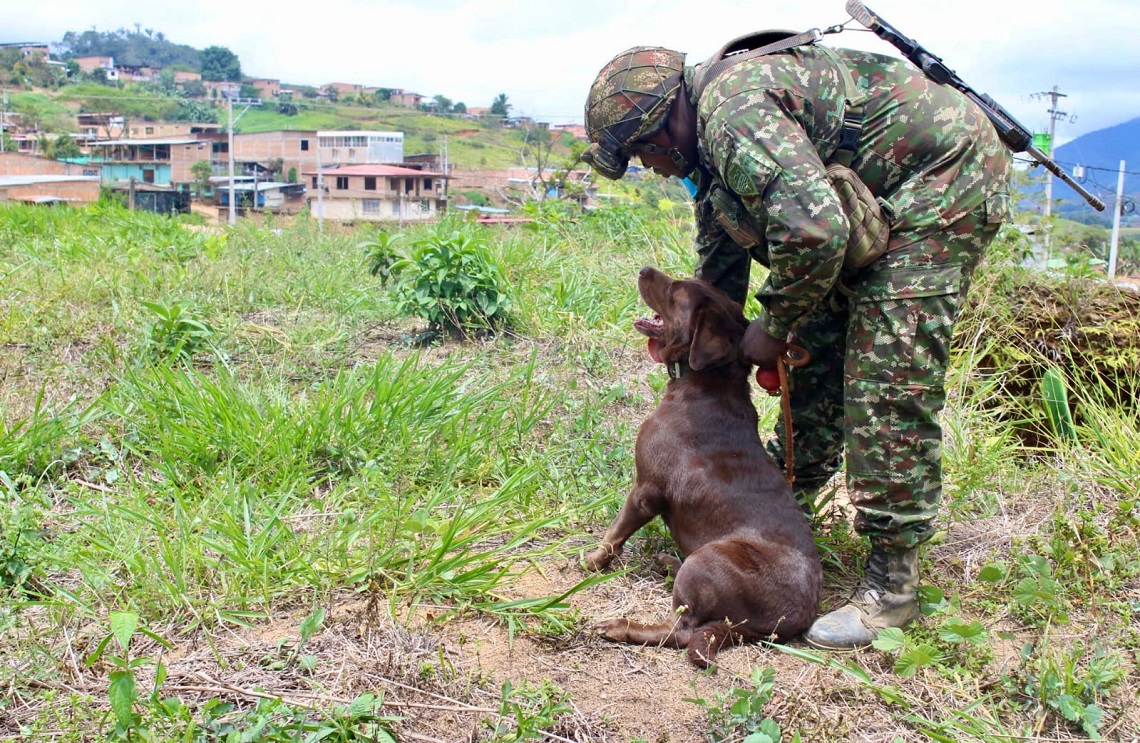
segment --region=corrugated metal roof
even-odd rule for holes
[[[15,186],[73,182],[98,182],[102,179],[98,176],[56,175],[10,175],[8,176],[0,176],[0,186]]]
[[[322,168],[321,173],[326,176],[347,175],[389,177],[403,176],[408,177],[432,177],[443,178],[443,174],[390,165],[365,164]],[[316,175],[317,171],[305,171],[305,175]]]
[[[102,140],[89,143],[89,146],[102,146],[125,145],[131,146],[148,145],[171,145],[208,144],[210,140],[190,139],[120,139],[116,140]]]

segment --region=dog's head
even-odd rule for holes
[[[707,282],[695,279],[675,280],[662,272],[646,266],[639,274],[638,286],[642,299],[656,314],[653,318],[642,318],[635,321],[634,327],[649,339],[649,352],[655,361],[670,365],[683,360],[695,371],[722,365],[740,358],[739,345],[748,324],[740,305]]]

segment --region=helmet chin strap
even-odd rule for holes
[[[696,171],[697,167],[689,163],[686,157],[685,157],[676,146],[670,148],[666,154],[669,156],[672,163],[681,173],[680,178],[688,178]]]

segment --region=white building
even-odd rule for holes
[[[339,165],[368,164],[397,164],[403,162],[403,153],[404,133],[385,131],[317,131],[319,157],[322,167],[333,167]]]

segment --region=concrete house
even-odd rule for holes
[[[165,139],[126,139],[90,142],[90,164],[101,166],[103,181],[107,183],[135,180],[142,183],[161,185],[176,185],[189,184],[195,181],[190,168],[198,160],[209,160],[211,151],[210,143],[203,139],[181,138]]]
[[[446,178],[443,174],[390,165],[346,165],[308,173],[310,189],[309,203],[314,216],[341,222],[376,221],[425,221],[439,218],[446,208],[445,187]]]
[[[65,203],[84,204],[98,201],[100,194],[100,182],[99,169],[57,161],[46,158],[7,152],[0,154],[0,202],[19,202],[41,204]]]
[[[74,59],[81,71],[86,74],[90,74],[99,69],[103,70],[108,81],[118,80],[119,76],[114,63],[114,58],[110,56],[88,56],[84,57],[78,57]]]

